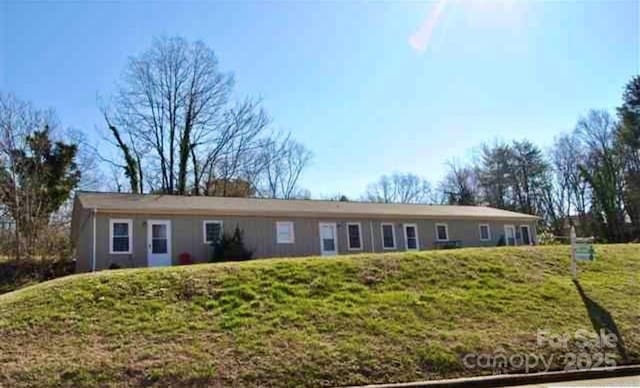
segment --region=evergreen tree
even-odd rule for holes
[[[625,185],[623,193],[624,197],[625,209],[630,218],[634,228],[634,238],[640,238],[640,75],[634,77],[627,85],[623,97],[623,104],[618,109],[619,124],[617,132],[617,144],[620,152],[624,160],[624,173]]]
[[[15,222],[18,248],[18,255],[22,250],[29,256],[42,229],[47,225],[51,216],[69,197],[73,189],[79,184],[80,174],[75,161],[78,146],[71,144],[66,144],[60,141],[54,143],[50,138],[49,128],[45,127],[42,131],[37,131],[27,136],[25,148],[16,148],[9,150],[9,157],[3,160],[0,165],[0,201],[5,207]]]

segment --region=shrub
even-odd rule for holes
[[[34,245],[28,248],[24,247],[24,240],[18,245],[14,229],[0,228],[0,257],[5,256],[11,259],[24,260],[35,259],[43,259],[47,261],[66,261],[73,256],[72,251],[69,228],[65,225],[55,225],[51,224],[42,228],[37,237],[32,243]],[[20,257],[17,257],[18,251],[17,246],[20,245]]]
[[[75,272],[75,261],[68,259],[63,260],[57,259],[42,258],[42,259],[0,260],[0,294],[11,291],[29,285],[72,274]]]
[[[226,261],[239,261],[251,259],[253,252],[247,249],[244,245],[242,232],[237,225],[232,236],[224,234],[221,239],[212,244],[212,256],[211,261],[215,262]]]

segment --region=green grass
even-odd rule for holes
[[[58,279],[0,296],[0,386],[87,385],[331,386],[406,381],[481,374],[485,371],[464,369],[460,358],[468,352],[493,352],[498,347],[508,353],[529,352],[544,353],[552,350],[536,348],[536,329],[546,329],[558,333],[571,333],[578,329],[593,330],[592,322],[579,293],[569,277],[568,247],[492,248],[318,258],[258,260],[250,262],[153,269],[107,271]],[[598,245],[596,262],[580,264],[580,283],[587,296],[610,314],[624,340],[629,362],[640,362],[640,250],[638,245]]]

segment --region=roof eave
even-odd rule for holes
[[[154,215],[168,215],[177,216],[181,215],[190,216],[232,216],[254,217],[258,216],[263,217],[326,218],[358,218],[365,219],[369,218],[382,219],[399,219],[397,218],[409,219],[455,220],[485,220],[508,221],[536,221],[541,217],[530,215],[507,215],[503,216],[487,215],[436,215],[402,214],[364,213],[342,212],[325,212],[303,211],[288,212],[286,211],[253,211],[214,209],[216,210],[196,209],[135,209],[113,208],[96,208],[97,214],[132,214],[139,215],[143,214]]]

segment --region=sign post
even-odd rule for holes
[[[577,279],[577,275],[576,254],[575,248],[576,242],[576,235],[574,226],[571,226],[570,233],[571,255],[571,264],[570,266],[572,278],[575,282]]]
[[[577,260],[586,261],[593,261],[595,258],[595,254],[592,243],[593,243],[593,237],[589,238],[577,238],[576,236],[575,229],[572,225],[570,232],[571,254],[571,267],[570,267],[572,278],[573,280],[577,280]]]

